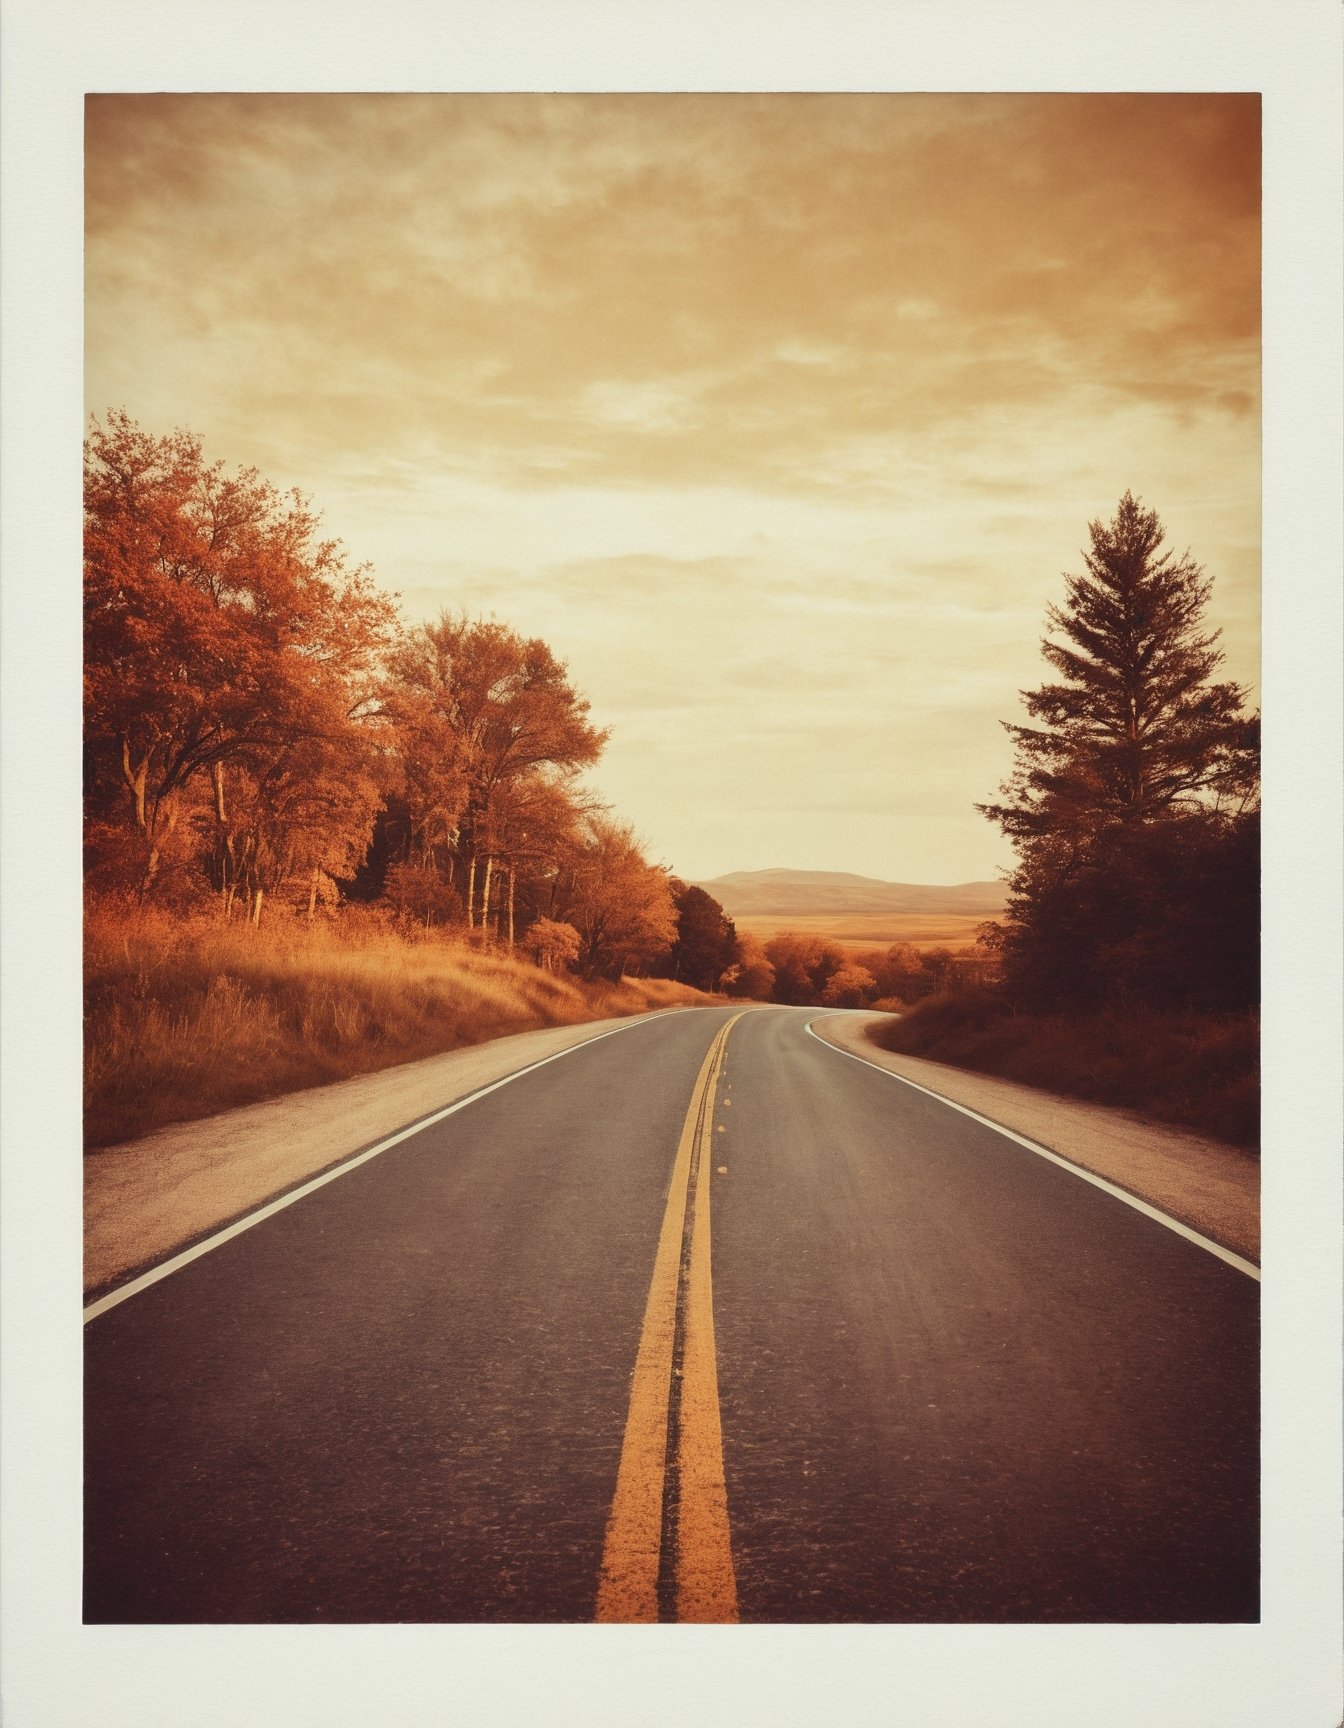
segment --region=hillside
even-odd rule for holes
[[[948,885],[926,885],[892,882],[844,872],[773,869],[733,872],[696,884],[712,895],[732,918],[813,918],[838,915],[916,915],[928,918],[989,919],[1003,913],[1007,890],[1002,882],[985,881]]]

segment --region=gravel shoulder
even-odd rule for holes
[[[86,1295],[109,1288],[408,1125],[538,1061],[653,1016],[641,1014],[530,1031],[231,1110],[206,1119],[171,1125],[138,1139],[88,1153],[84,1166],[84,1288]]]
[[[928,1059],[888,1052],[871,1043],[866,1030],[889,1019],[889,1015],[858,1012],[817,1015],[814,1030],[835,1046],[985,1116],[1132,1193],[1258,1266],[1260,1253],[1260,1168],[1255,1156],[1224,1143],[1146,1119],[1134,1113],[1058,1095]]]

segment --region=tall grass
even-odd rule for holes
[[[204,915],[186,918],[106,899],[87,906],[85,923],[85,1142],[100,1147],[175,1122],[535,1027],[566,1024],[701,999],[696,992],[663,979],[588,984],[479,947],[405,935],[359,913],[311,926],[277,920],[268,931]]]
[[[969,990],[924,1000],[869,1033],[882,1049],[922,1056],[1072,1096],[1128,1109],[1250,1149],[1259,1145],[1259,1016],[1254,1013],[1223,1016],[1111,1010],[1065,1017],[1014,1013],[992,990]]]

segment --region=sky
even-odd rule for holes
[[[95,96],[86,105],[86,410],[124,409],[152,433],[187,426],[216,458],[310,494],[326,525],[418,621],[448,609],[496,617],[552,645],[612,738],[591,780],[660,860],[688,879],[783,865],[930,883],[992,878],[1012,863],[1011,849],[973,805],[993,797],[1012,760],[1002,721],[1022,718],[1018,692],[1044,681],[1043,618],[1100,519],[1131,489],[1215,578],[1208,622],[1222,629],[1226,669],[1258,701],[1260,561],[1259,100],[1237,95]]]

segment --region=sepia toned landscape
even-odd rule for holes
[[[1008,897],[1005,885],[997,882],[959,884],[943,888],[883,882],[846,873],[774,870],[741,872],[697,885],[718,899],[738,930],[765,941],[777,935],[801,935],[869,952],[903,944],[918,949],[975,947],[982,924],[1002,914]]]
[[[86,100],[84,561],[85,1619],[88,1624],[669,1623],[1250,1623],[1259,1618],[1259,100],[1251,95],[102,95]]]
[[[734,921],[737,928],[764,940],[781,933],[814,937],[843,946],[868,950],[904,944],[917,948],[953,947],[958,948],[973,947],[983,919],[954,914],[855,913],[851,914],[739,914]]]

